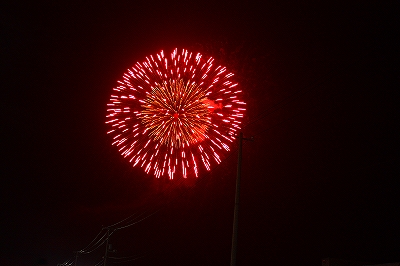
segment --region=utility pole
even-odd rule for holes
[[[243,140],[248,140],[253,141],[253,136],[249,139],[245,138],[243,138],[243,134],[241,131],[239,135],[238,146],[238,154],[237,175],[236,182],[235,201],[234,214],[233,229],[232,240],[231,257],[231,261],[230,266],[236,266],[237,242],[238,240],[238,223],[239,207],[240,185],[241,174],[242,156],[242,144]]]
[[[75,251],[75,257],[74,266],[77,266],[77,259],[79,251]]]
[[[107,235],[106,246],[104,258],[104,266],[106,266],[107,257],[108,255],[109,243],[110,231],[110,227],[107,227]]]

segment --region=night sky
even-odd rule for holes
[[[264,3],[199,1],[166,2],[113,1],[103,0],[96,3],[64,1],[1,4],[1,77],[2,101],[1,234],[0,265],[58,265],[74,256],[73,251],[84,249],[102,229],[131,216],[138,224],[116,231],[109,239],[115,252],[109,256],[137,258],[132,262],[112,264],[122,259],[110,259],[110,265],[229,265],[230,255],[237,156],[236,143],[221,163],[195,180],[175,180],[157,179],[130,165],[111,144],[105,123],[106,105],[113,88],[126,70],[149,55],[184,48],[214,58],[233,72],[240,83],[247,104],[243,132],[246,137],[254,137],[254,142],[244,141],[238,245],[238,265],[321,265],[321,258],[331,257],[377,263],[400,262],[399,123],[399,1],[280,1]],[[78,256],[77,266],[94,265],[101,260],[105,249],[104,244],[91,253]]]

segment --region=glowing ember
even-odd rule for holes
[[[228,72],[225,67],[213,65],[213,59],[203,60],[200,54],[194,55],[185,50],[179,55],[176,48],[168,59],[162,51],[155,56],[146,57],[146,61],[137,64],[126,72],[111,96],[107,111],[107,123],[110,127],[108,134],[112,135],[114,140],[112,144],[118,147],[122,155],[128,159],[134,166],[139,165],[148,173],[153,173],[156,177],[167,176],[171,179],[176,175],[187,177],[193,175],[198,176],[200,166],[204,166],[209,171],[212,162],[221,163],[221,152],[229,150],[229,146],[240,128],[241,119],[245,110],[245,103],[239,99],[241,91],[237,89],[237,84],[232,80],[233,74]]]

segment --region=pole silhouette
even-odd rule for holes
[[[242,151],[243,133],[241,132],[240,131],[239,138],[238,156],[237,173],[236,183],[235,198],[234,216],[233,227],[232,240],[231,257],[231,261],[230,265],[232,266],[236,266],[237,243],[238,233],[238,222],[239,208],[240,186],[241,171],[242,155]]]

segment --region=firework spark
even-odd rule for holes
[[[107,133],[113,137],[113,145],[117,146],[121,154],[131,162],[134,166],[139,165],[148,173],[152,173],[158,178],[162,176],[167,176],[171,179],[178,175],[185,178],[193,175],[198,177],[200,168],[204,166],[209,171],[212,163],[220,163],[223,152],[228,150],[239,129],[245,108],[245,104],[240,98],[241,92],[238,88],[238,84],[233,81],[233,74],[228,72],[226,68],[221,66],[214,66],[212,57],[205,61],[199,53],[195,55],[183,49],[180,55],[176,48],[168,58],[162,51],[155,56],[150,56],[142,63],[137,63],[123,75],[108,104],[106,123],[111,127]]]

